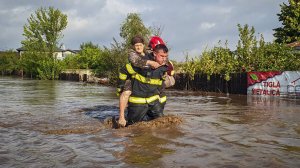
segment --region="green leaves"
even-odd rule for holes
[[[52,8],[54,7],[49,7],[48,9],[44,8],[40,8],[33,14],[31,14],[30,18],[27,19],[28,23],[24,25],[24,31],[23,35],[26,39],[21,42],[22,43],[24,47],[28,50],[32,50],[41,52],[49,52],[50,57],[57,48],[59,40],[63,37],[62,32],[66,27],[67,25],[67,15],[66,15],[62,13],[57,9]]]
[[[63,68],[62,63],[60,60],[58,60],[46,58],[47,59],[43,59],[38,62],[39,65],[37,69],[38,75],[37,77],[44,80],[49,80],[58,79],[59,75]]]
[[[181,66],[183,71],[189,75],[190,79],[193,79],[195,73],[203,73],[207,74],[209,79],[212,74],[219,74],[223,75],[225,80],[230,80],[230,74],[232,73],[246,71],[246,72],[253,71],[275,71],[298,70],[300,69],[300,53],[292,50],[292,48],[284,44],[273,43],[275,42],[269,43],[265,42],[263,37],[261,34],[258,42],[255,34],[255,30],[252,26],[251,28],[247,25],[242,26],[238,24],[239,36],[240,38],[238,42],[237,49],[233,52],[228,49],[227,45],[227,41],[223,46],[220,41],[217,47],[207,50],[203,51],[200,57],[190,59],[188,56],[186,60]],[[254,76],[251,77],[255,78]]]
[[[21,66],[25,71],[28,75],[29,73],[31,77],[37,77],[43,79],[57,79],[59,72],[60,74],[61,66],[56,59],[54,52],[58,50],[58,46],[59,40],[63,37],[62,32],[67,26],[67,15],[61,13],[58,9],[54,9],[52,6],[48,8],[40,8],[33,14],[27,19],[28,23],[24,25],[24,30],[23,35],[26,39],[21,42],[26,51],[24,55],[21,60]]]
[[[89,43],[82,43],[80,47],[80,51],[78,55],[78,63],[80,64],[80,68],[83,69],[93,69],[97,67],[98,63],[98,61],[101,61],[101,48],[97,45],[96,45],[91,42],[87,42]]]
[[[239,39],[236,52],[236,56],[239,62],[239,64],[240,70],[244,69],[247,71],[253,71],[255,65],[258,48],[258,43],[255,35],[255,31],[254,27],[251,27],[251,30],[247,24],[242,27],[239,23],[238,25],[239,35],[240,39]]]
[[[1,52],[0,53],[0,71],[2,71],[2,73],[6,72],[10,73],[13,72],[13,71],[18,69],[18,58],[17,53],[11,50],[7,50],[9,51]]]
[[[224,47],[221,46],[221,42],[220,41],[217,47],[216,45],[213,49],[207,50],[202,53],[202,57],[200,59],[200,71],[208,75],[208,79],[213,74],[219,74],[223,75],[226,80],[230,80],[229,74],[236,70],[237,66],[237,60],[235,59],[233,54],[229,49],[226,41]]]
[[[139,14],[135,13],[129,13],[127,16],[127,17],[121,26],[120,31],[120,35],[124,40],[124,44],[125,48],[130,48],[131,46],[131,40],[134,36],[139,35],[146,38],[145,39],[145,40],[148,39],[151,34],[150,28],[147,28],[144,24]]]
[[[276,39],[275,41],[278,43],[282,43],[286,44],[291,43],[296,41],[300,41],[300,4],[299,0],[289,0],[289,4],[288,5],[284,3],[280,5],[281,9],[281,13],[277,14],[279,18],[279,21],[282,22],[282,26],[274,29],[272,29],[276,32],[273,34]]]

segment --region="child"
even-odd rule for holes
[[[132,66],[133,66],[144,69],[144,68],[148,68],[149,66],[153,69],[155,69],[161,66],[160,64],[154,61],[150,60],[142,59],[145,55],[144,50],[144,39],[140,36],[136,36],[132,39],[131,43],[133,49],[130,50],[128,59]],[[120,109],[119,114],[119,118],[118,123],[119,125],[124,127],[126,124],[125,115],[124,115],[128,100],[131,94],[131,80],[129,79],[130,80],[126,80],[124,87],[120,95],[119,106]],[[149,47],[152,49],[158,44],[164,44],[163,40],[157,36],[153,36],[155,37],[152,37],[149,43]],[[167,87],[171,85],[167,83],[173,83],[171,86],[175,84],[169,80],[167,80],[166,82]],[[172,76],[171,80],[174,81],[174,79]]]

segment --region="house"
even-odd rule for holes
[[[58,48],[57,47],[53,54],[57,59],[62,60],[67,56],[69,55],[73,55],[77,54],[80,50],[75,50],[67,49],[65,50]],[[16,49],[18,52],[20,57],[25,51],[26,53],[26,49],[23,47]]]
[[[70,55],[74,55],[78,53],[79,53],[80,50],[76,50],[66,49],[67,50],[63,50],[61,57],[56,57],[61,60],[65,58],[66,56]]]
[[[296,41],[292,43],[287,44],[289,45],[288,46],[292,47],[295,49],[293,50],[300,51],[300,41]]]

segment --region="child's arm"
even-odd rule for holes
[[[133,66],[138,67],[144,69],[149,67],[147,66],[151,66],[151,68],[155,69],[161,66],[161,65],[154,61],[143,59],[143,56],[142,56],[135,51],[134,50],[130,50],[128,60],[129,58],[129,61]]]

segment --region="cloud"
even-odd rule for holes
[[[91,41],[96,44],[109,46],[113,38],[121,40],[119,34],[120,30],[120,26],[125,19],[128,13],[138,12],[146,26],[161,26],[163,29],[162,37],[168,44],[171,49],[170,54],[170,59],[184,60],[183,52],[187,52],[191,55],[198,56],[206,47],[210,48],[217,44],[219,40],[223,41],[228,40],[228,44],[231,49],[235,49],[238,38],[237,24],[254,26],[257,33],[263,33],[266,41],[273,41],[273,29],[281,25],[276,14],[280,12],[280,4],[288,0],[254,0],[250,1],[240,0],[215,0],[189,1],[175,0],[171,1],[163,0],[142,1],[132,0],[88,0],[90,1],[74,0],[70,1],[64,0],[47,0],[43,1],[27,0],[15,0],[13,1],[0,1],[0,22],[1,26],[0,43],[0,50],[20,47],[20,41],[25,38],[22,36],[24,24],[27,22],[27,18],[37,9],[42,6],[45,7],[52,6],[59,9],[68,16],[68,27],[63,31],[64,37],[61,41],[67,48],[78,49],[82,42]]]
[[[128,13],[136,12],[140,13],[146,10],[152,10],[146,6],[137,6],[134,4],[127,3],[122,1],[113,0],[109,0],[102,4],[97,7],[88,7],[94,11],[98,12],[93,12],[88,15],[81,16],[82,11],[77,9],[77,10],[72,9],[67,11],[68,18],[69,22],[68,27],[65,32],[65,42],[67,46],[78,47],[80,43],[89,41],[100,44],[100,45],[104,45],[108,46],[112,42],[112,38],[120,39],[119,36],[120,25],[125,19]],[[76,45],[78,46],[72,45],[74,39],[77,41],[82,41]]]
[[[205,23],[201,23],[199,28],[203,30],[211,29],[212,28],[216,26],[216,23],[203,22]]]

